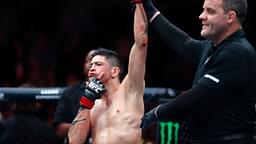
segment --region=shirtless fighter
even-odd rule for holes
[[[128,72],[121,83],[120,76],[122,69],[119,57],[114,51],[101,48],[96,50],[93,55],[88,76],[90,80],[87,82],[84,96],[80,100],[81,109],[73,122],[73,124],[69,130],[68,137],[70,144],[81,144],[85,141],[91,129],[92,139],[93,144],[137,144],[141,142],[142,131],[140,127],[141,119],[144,113],[144,106],[143,99],[145,84],[144,85],[145,65],[148,41],[147,26],[147,21],[145,13],[142,8],[143,4],[135,4],[134,25],[134,38],[135,42],[131,50],[129,59]]]

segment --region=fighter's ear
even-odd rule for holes
[[[113,68],[112,66],[111,72],[111,76],[112,78],[117,77],[119,77],[120,69],[119,67],[115,66]]]

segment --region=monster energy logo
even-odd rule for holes
[[[178,134],[180,126],[179,123],[175,122],[170,122],[170,121],[168,122],[161,122],[159,123],[160,129],[160,144],[178,144]]]

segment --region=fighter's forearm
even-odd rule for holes
[[[136,4],[136,6],[134,18],[134,34],[135,44],[139,47],[147,47],[148,39],[148,24],[147,17],[142,4],[141,3],[137,3],[139,4]]]
[[[69,130],[68,135],[69,144],[83,144],[85,141],[88,135],[90,127],[89,112],[89,110],[88,109],[84,109],[80,111],[72,123],[72,125]]]

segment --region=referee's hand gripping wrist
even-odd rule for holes
[[[146,14],[147,12],[147,17],[149,21],[149,23],[153,23],[152,22],[160,13],[157,9],[152,2],[152,0],[131,0],[131,3],[134,4],[142,3],[144,7]]]

